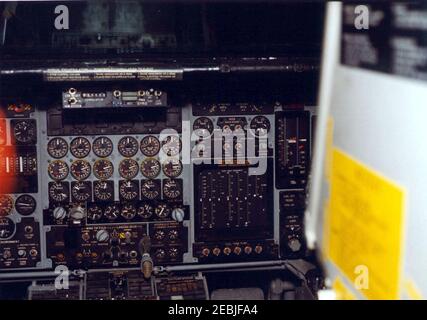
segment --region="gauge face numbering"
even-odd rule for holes
[[[88,161],[79,159],[80,160],[75,160],[71,165],[71,175],[77,180],[83,180],[87,179],[90,176],[91,172],[91,167],[89,162]]]
[[[162,149],[165,154],[169,156],[173,156],[177,155],[181,151],[182,145],[181,141],[179,137],[175,135],[171,135],[166,137],[166,138],[162,140]]]
[[[118,143],[118,149],[120,154],[125,157],[132,157],[136,155],[138,151],[139,147],[138,141],[133,137],[129,136],[128,136],[121,138]]]
[[[36,201],[33,196],[25,194],[18,197],[15,202],[15,208],[18,213],[24,216],[30,215],[35,211],[36,207]]]
[[[68,202],[69,196],[69,186],[67,182],[51,182],[50,184],[49,182],[48,192],[50,200],[54,201],[55,202]]]
[[[119,173],[122,178],[127,179],[132,179],[137,176],[137,175],[139,171],[139,165],[137,161],[129,158],[121,161],[119,165]]]
[[[54,180],[62,180],[66,178],[68,176],[69,172],[69,168],[66,162],[65,162],[61,160],[54,160],[49,163],[48,168],[48,173],[50,177]]]
[[[159,153],[160,149],[160,142],[155,136],[149,135],[151,136],[146,136],[141,140],[141,144],[140,149],[141,147],[141,152],[146,156],[150,157],[154,156]]]
[[[112,162],[106,159],[100,159],[94,162],[93,168],[94,174],[97,178],[101,180],[105,180],[109,178],[113,175],[114,169]]]
[[[114,185],[113,181],[95,181],[93,186],[94,192],[94,197],[96,200],[103,201],[110,201],[114,199]]]
[[[181,197],[182,193],[182,187],[181,182],[178,178],[178,180],[174,179],[168,179],[170,180],[165,180],[163,186],[163,193],[165,197],[165,198],[172,199],[177,199]]]
[[[90,200],[92,193],[91,182],[87,181],[78,181],[76,182],[72,182],[71,187],[71,192],[72,198],[76,201],[82,201],[80,202],[88,201]]]
[[[157,159],[153,158],[146,158],[142,161],[141,166],[141,173],[147,178],[155,178],[160,173],[161,167],[160,163]]]
[[[65,139],[58,137],[52,139],[48,142],[47,149],[49,155],[54,158],[61,158],[65,157],[68,152],[68,145]]]
[[[133,180],[128,180],[126,181],[120,181],[119,192],[120,197],[125,200],[131,201],[137,199],[139,195],[139,185],[137,181]]]
[[[165,161],[162,166],[163,172],[165,175],[172,178],[177,177],[181,174],[182,170],[182,164],[180,160],[175,158],[170,158]]]
[[[108,137],[102,136],[95,139],[92,144],[92,148],[95,155],[102,158],[108,156],[112,153],[113,149],[113,145],[112,141]]]
[[[71,141],[70,146],[70,150],[72,155],[77,158],[83,158],[88,156],[91,150],[91,146],[89,140],[83,137],[76,137]]]
[[[160,181],[161,180],[155,180],[150,179],[142,181],[141,186],[141,194],[143,198],[151,200],[159,198],[161,192]]]
[[[17,120],[17,121],[13,123],[13,136],[16,142],[20,143],[21,144],[26,144],[36,142],[37,139],[36,124],[35,120]]]
[[[209,118],[205,117],[199,117],[194,121],[193,126],[193,130],[196,135],[200,137],[207,137],[211,135],[214,129],[213,122]]]

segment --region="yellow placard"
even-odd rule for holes
[[[340,277],[337,277],[334,281],[332,286],[336,294],[336,299],[339,300],[356,300],[356,298],[354,294],[351,291],[344,283]]]
[[[325,222],[325,248],[327,257],[336,265],[360,293],[370,299],[399,299],[400,287],[401,262],[404,214],[404,193],[403,189],[360,162],[334,147],[333,149],[330,194]]]

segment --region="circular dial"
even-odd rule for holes
[[[135,200],[138,196],[139,190],[138,183],[139,182],[131,180],[127,180],[129,181],[123,181],[120,185],[119,189],[119,193],[122,198],[126,200]]]
[[[56,182],[49,184],[49,191],[48,189],[49,197],[50,199],[57,202],[64,202],[68,199],[69,195],[69,191],[68,184],[64,183]]]
[[[96,161],[95,162],[93,166],[94,171],[94,175],[99,179],[101,180],[105,180],[109,178],[113,175],[114,169],[112,162],[106,159],[100,159]]]
[[[170,248],[168,251],[168,253],[169,257],[173,259],[178,257],[179,252],[178,248]]]
[[[26,194],[25,194],[18,197],[15,202],[15,208],[18,213],[24,216],[30,215],[35,211],[36,207],[36,201],[33,196]]]
[[[52,139],[48,142],[47,149],[49,155],[54,158],[61,158],[65,156],[68,152],[68,145],[64,138],[57,137]]]
[[[169,156],[174,156],[178,154],[181,150],[182,145],[181,141],[179,137],[174,135],[171,135],[162,140],[162,149],[165,154]]]
[[[170,215],[170,211],[169,207],[165,204],[158,204],[155,209],[155,213],[157,217],[162,219],[166,218]]]
[[[112,200],[114,193],[114,187],[112,184],[108,183],[105,181],[99,181],[94,183],[94,195],[98,200],[105,201]]]
[[[115,205],[108,205],[105,209],[104,215],[108,220],[113,221],[117,219],[120,215],[120,210],[119,206],[114,204]]]
[[[138,150],[139,147],[138,142],[135,138],[130,136],[126,136],[126,137],[121,138],[119,142],[118,143],[118,149],[121,155],[125,157],[132,157],[137,154]]]
[[[91,148],[91,146],[89,140],[83,137],[77,137],[71,141],[70,146],[70,150],[73,156],[77,158],[83,158],[89,155]]]
[[[270,121],[264,116],[255,116],[257,117],[253,118],[250,124],[250,128],[253,133],[257,136],[263,136],[267,134],[270,130]]]
[[[107,137],[103,136],[95,139],[92,144],[92,148],[95,155],[102,158],[102,157],[106,157],[110,155],[112,153],[113,149],[113,144],[111,140]]]
[[[150,178],[155,178],[160,172],[161,167],[160,163],[157,159],[151,158],[146,158],[142,161],[141,166],[141,172],[145,177]]]
[[[153,238],[154,236],[154,239],[158,241],[162,241],[165,237],[165,235],[166,235],[164,231],[160,229],[161,230],[158,230],[155,232]]]
[[[169,231],[168,234],[168,238],[171,240],[177,240],[179,236],[179,234],[177,230],[175,229],[173,229]]]
[[[16,141],[20,143],[28,143],[32,142],[36,140],[37,133],[36,132],[36,125],[34,121],[28,120],[21,120],[16,122],[13,128],[13,134]]]
[[[0,239],[7,239],[14,235],[15,229],[15,224],[10,218],[6,217],[0,217]]]
[[[182,192],[181,191],[181,185],[177,182],[179,181],[175,180],[169,179],[171,180],[164,180],[163,189],[163,193],[166,198],[171,199],[175,199],[180,197]]]
[[[76,201],[88,201],[91,197],[91,191],[90,184],[86,183],[82,181],[77,181],[79,182],[75,182],[72,186],[71,193],[73,197]]]
[[[84,180],[88,178],[90,176],[91,172],[91,167],[89,162],[88,161],[79,159],[80,160],[75,160],[71,165],[71,175],[77,180]]]
[[[61,160],[54,160],[49,163],[48,168],[48,173],[50,177],[54,180],[61,180],[65,179],[68,175],[69,173],[69,169],[68,164]]]
[[[172,178],[179,176],[181,174],[183,166],[180,160],[175,158],[171,158],[169,159],[168,159],[163,163],[162,168],[165,175]]]
[[[151,157],[156,155],[160,150],[160,142],[155,136],[149,135],[150,136],[146,136],[142,139],[140,149],[141,147],[141,152],[146,156]]]
[[[137,175],[139,171],[139,167],[138,162],[132,159],[129,158],[122,160],[119,165],[119,175],[125,179],[132,179],[137,176]]]
[[[138,216],[139,216],[144,219],[148,219],[153,215],[154,211],[154,209],[150,204],[146,203],[141,206],[139,206],[137,212]]]
[[[122,207],[122,209],[121,214],[123,218],[127,219],[125,220],[130,220],[134,218],[136,215],[137,211],[135,206],[131,204],[127,204]]]
[[[10,214],[13,208],[13,199],[11,196],[7,195],[0,195],[0,217],[6,216]]]
[[[160,193],[160,191],[159,184],[157,183],[153,180],[149,179],[142,182],[141,187],[141,192],[142,196],[148,199],[152,200],[159,197]]]
[[[209,118],[205,117],[199,117],[194,121],[193,126],[193,130],[195,134],[201,137],[207,137],[211,135],[214,129],[213,123]]]
[[[100,219],[101,219],[103,213],[101,208],[100,207],[96,205],[93,205],[88,208],[87,215],[88,219],[92,221],[97,221]]]

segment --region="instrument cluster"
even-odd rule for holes
[[[109,202],[118,200],[128,202],[143,200],[154,200],[181,201],[183,192],[181,176],[183,171],[183,165],[180,158],[182,143],[178,135],[168,135],[160,140],[158,135],[146,135],[142,137],[130,136],[60,137],[53,137],[48,140],[46,147],[49,157],[47,165],[47,173],[49,177],[48,190],[49,202],[58,204],[72,202]]]

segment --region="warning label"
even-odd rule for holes
[[[327,257],[332,261],[364,296],[370,299],[398,299],[400,291],[401,260],[403,241],[404,203],[404,191],[384,177],[338,149],[334,147],[332,158],[331,187],[330,199],[328,203],[325,229]]]

